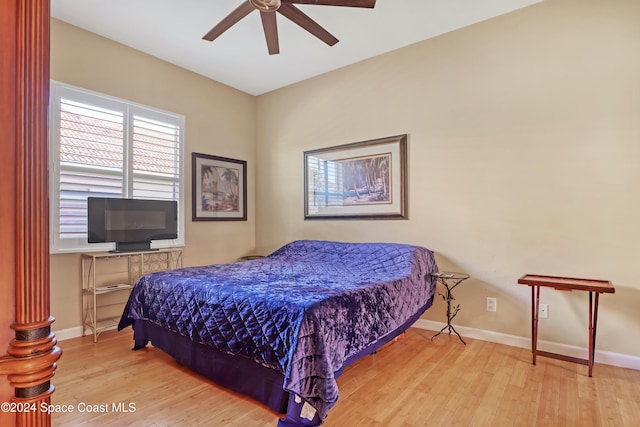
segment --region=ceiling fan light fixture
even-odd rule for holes
[[[281,4],[281,0],[249,0],[249,3],[256,9],[262,12],[274,12],[280,8]]]

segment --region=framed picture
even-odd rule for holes
[[[192,221],[247,220],[247,196],[246,161],[198,153],[192,153]]]
[[[406,156],[407,134],[309,151],[304,152],[304,214],[306,219],[407,219],[407,202]]]

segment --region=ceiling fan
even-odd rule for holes
[[[279,44],[276,17],[276,12],[278,12],[298,25],[330,46],[334,45],[339,41],[335,37],[298,8],[293,4],[305,4],[327,6],[337,6],[371,8],[375,6],[376,0],[246,0],[206,34],[202,39],[210,41],[214,40],[247,15],[254,10],[260,11],[262,23],[269,53],[271,55],[279,53]]]

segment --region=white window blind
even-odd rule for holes
[[[104,197],[173,200],[178,201],[178,216],[179,222],[178,239],[168,242],[156,242],[155,247],[181,245],[184,241],[184,202],[183,185],[184,117],[52,81],[51,111],[50,160],[51,252],[65,252],[110,249],[113,245],[87,244],[87,197]]]

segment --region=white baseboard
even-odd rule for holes
[[[531,338],[509,335],[492,331],[478,329],[455,325],[456,330],[464,337],[502,344],[522,348],[531,348]],[[596,362],[609,365],[631,369],[640,370],[640,357],[612,352],[596,350],[595,358]],[[552,342],[539,340],[538,347],[545,351],[562,354],[574,357],[587,358],[588,350],[585,348]],[[55,331],[56,338],[61,341],[82,336],[82,326]],[[422,319],[418,319],[413,325],[413,327],[434,331],[438,331],[446,325],[444,323]]]
[[[509,335],[491,331],[455,325],[455,329],[464,337],[497,343],[522,348],[531,348],[531,338]],[[629,355],[605,351],[601,351],[596,349],[595,356],[596,363],[604,364],[631,369],[640,370],[640,357]],[[588,358],[588,349],[579,347],[547,341],[539,340],[538,345],[539,349],[546,351],[584,359]],[[438,331],[446,325],[445,323],[422,319],[418,319],[413,326],[417,328]]]
[[[58,341],[61,341],[82,336],[82,332],[83,330],[81,326],[70,328],[67,329],[57,330],[53,331]]]
[[[67,339],[77,338],[83,336],[83,330],[81,326],[59,330],[55,330],[53,331],[58,341],[69,340]],[[117,325],[114,324],[112,327],[106,327],[101,329],[101,331],[113,330],[117,328]],[[94,333],[88,328],[84,335],[91,335]]]

